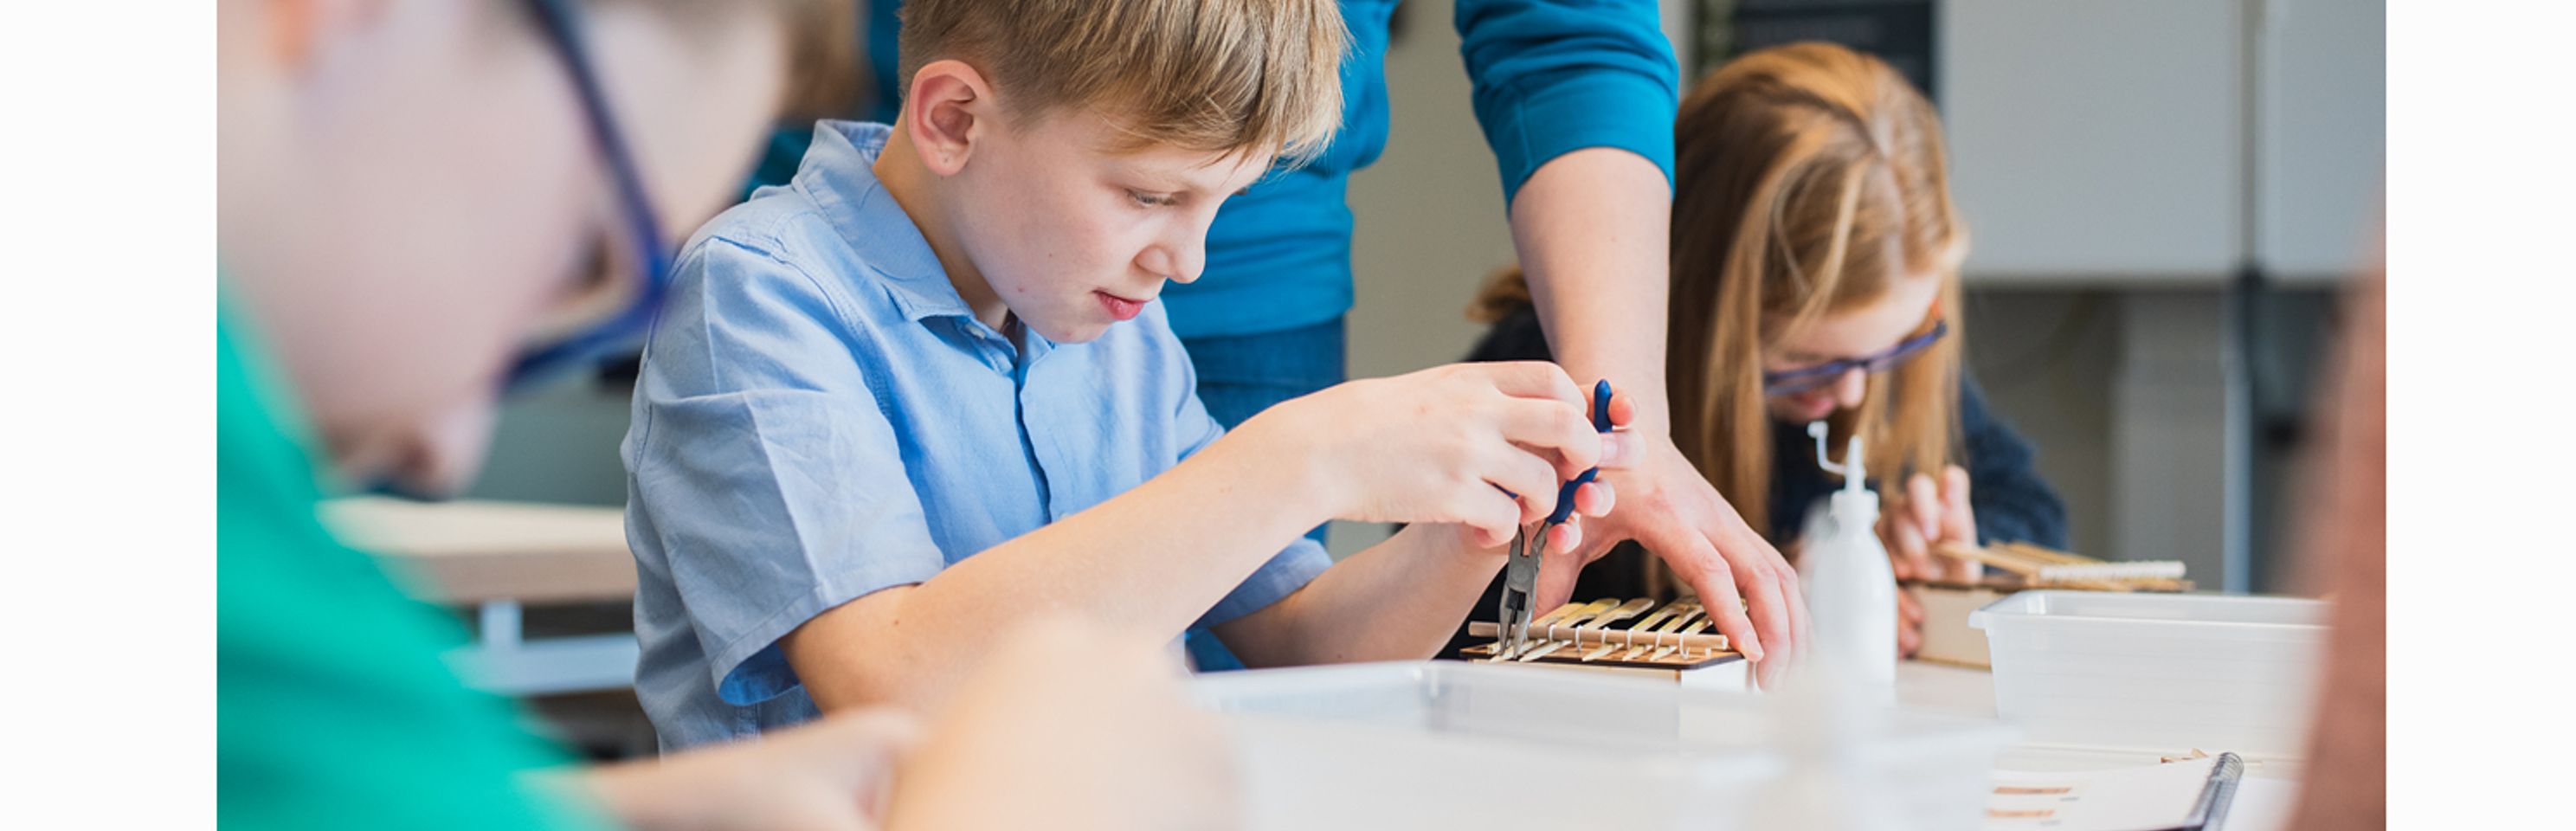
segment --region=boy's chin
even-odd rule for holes
[[[1038,334],[1053,343],[1064,344],[1086,343],[1099,338],[1116,322],[1106,319],[1062,321],[1048,321],[1023,318],[1023,322]]]

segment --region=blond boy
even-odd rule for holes
[[[1172,634],[1207,625],[1252,666],[1431,656],[1503,562],[1498,548],[1517,528],[1552,509],[1558,483],[1595,464],[1617,467],[1632,450],[1590,429],[1581,392],[1558,368],[1539,363],[1440,368],[1393,379],[1353,382],[1278,406],[1225,434],[1197,401],[1190,365],[1155,299],[1165,282],[1196,279],[1216,208],[1284,157],[1310,155],[1329,139],[1341,111],[1342,22],[1330,0],[1036,0],[1014,3],[913,0],[904,8],[905,102],[894,126],[824,122],[795,179],[719,216],[684,249],[671,303],[647,351],[623,454],[630,474],[629,535],[638,563],[639,693],[668,747],[726,740],[862,704],[935,702],[1006,622],[1049,611]],[[1334,564],[1302,532],[1331,517],[1416,523],[1387,542]],[[1577,492],[1578,513],[1600,516],[1612,495],[1598,484]],[[1569,551],[1580,532],[1571,524],[1547,542]]]

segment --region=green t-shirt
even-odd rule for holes
[[[585,805],[523,791],[518,772],[568,762],[561,750],[519,728],[512,702],[465,688],[441,661],[440,653],[464,642],[462,627],[444,611],[408,598],[370,557],[335,540],[316,517],[321,488],[312,458],[304,449],[302,420],[246,329],[226,310],[218,310],[218,682],[219,824],[224,828],[323,829],[402,827],[471,829],[590,828],[606,824]]]

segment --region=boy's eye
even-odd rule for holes
[[[1175,201],[1170,195],[1154,194],[1128,189],[1127,193],[1130,198],[1142,207],[1159,207],[1173,205]]]

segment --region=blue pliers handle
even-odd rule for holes
[[[1500,599],[1498,627],[1500,637],[1493,659],[1502,660],[1520,652],[1527,646],[1527,629],[1532,618],[1535,599],[1535,581],[1542,563],[1547,530],[1566,521],[1574,510],[1575,493],[1582,485],[1596,480],[1598,467],[1586,470],[1562,486],[1555,507],[1549,516],[1532,528],[1523,528],[1511,544],[1505,572],[1504,590]],[[1609,433],[1613,428],[1608,411],[1613,392],[1608,380],[1595,382],[1591,421],[1598,432]]]

